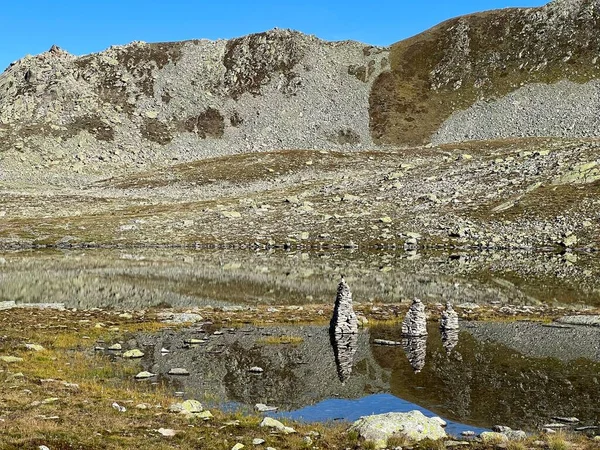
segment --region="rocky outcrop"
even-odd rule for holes
[[[392,436],[397,435],[404,436],[413,441],[420,441],[425,439],[436,440],[442,439],[446,437],[446,433],[436,419],[427,418],[419,411],[412,411],[408,413],[390,413],[363,417],[354,423],[350,429],[357,432],[367,441],[372,442],[375,448],[386,448],[388,439]]]
[[[427,336],[427,320],[425,312],[425,306],[420,299],[416,298],[409,309],[405,318],[402,324],[402,336],[412,337]]]
[[[330,332],[335,335],[354,334],[358,333],[358,320],[352,305],[352,294],[348,285],[342,277],[338,287],[333,314],[330,324]]]
[[[348,41],[332,43],[294,31],[275,29],[226,41],[201,40],[167,43],[134,42],[124,46],[114,46],[102,52],[78,57],[56,47],[37,56],[28,56],[15,62],[0,75],[0,153],[7,163],[18,163],[21,158],[45,166],[87,173],[121,171],[135,166],[179,160],[194,160],[212,156],[262,150],[309,148],[362,148],[371,146],[368,112],[368,97],[372,82],[385,67],[388,50]]]

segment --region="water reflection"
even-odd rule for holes
[[[457,345],[459,340],[459,329],[448,329],[441,331],[442,339],[442,343],[445,350],[449,356]]]
[[[421,372],[425,366],[427,349],[427,336],[417,336],[413,337],[406,337],[401,340],[402,344],[409,362],[415,373]]]
[[[409,298],[435,299],[444,298],[458,302],[486,304],[536,305],[540,303],[584,303],[588,305],[600,305],[600,292],[586,273],[599,273],[600,258],[592,255],[581,256],[576,265],[566,267],[562,257],[550,257],[546,254],[480,253],[469,255],[468,264],[461,264],[448,255],[423,253],[420,260],[407,259],[404,251],[358,252],[282,252],[162,250],[145,249],[106,250],[87,250],[2,253],[0,261],[7,261],[0,265],[0,300],[21,303],[64,303],[66,308],[93,308],[97,307],[144,308],[158,305],[178,307],[253,304],[295,305],[331,302],[331,286],[337,282],[337,274],[344,273],[351,287],[357,304],[374,298],[386,303],[402,302]],[[505,279],[507,271],[511,274],[510,281]]]
[[[164,331],[155,335],[140,334],[127,341],[127,346],[142,348],[147,355],[141,360],[145,370],[160,374],[176,391],[184,391],[186,397],[204,400],[207,396],[218,403],[234,402],[252,407],[257,402],[279,407],[279,411],[293,411],[331,399],[359,399],[378,393],[388,393],[454,421],[484,427],[502,424],[516,428],[535,429],[555,416],[578,417],[584,425],[600,421],[600,396],[598,389],[600,357],[597,352],[600,330],[591,327],[549,328],[542,324],[470,323],[462,325],[464,331],[448,330],[440,335],[438,324],[429,324],[428,337],[400,339],[400,325],[363,330],[354,335],[331,335],[327,326],[267,327],[228,330],[216,335],[196,329]],[[297,345],[269,344],[266,337],[292,335],[301,338]],[[183,368],[191,372],[186,378],[169,375],[171,368]],[[401,341],[402,346],[376,345],[374,340]],[[258,376],[248,372],[254,365],[263,368],[264,372]],[[192,347],[184,343],[193,338],[205,341]],[[332,420],[340,415],[334,409],[326,412]],[[170,349],[169,353],[161,353],[162,347]]]
[[[348,334],[330,333],[331,339],[331,343],[333,348],[338,377],[342,383],[345,383],[352,373],[353,364],[358,342],[358,334]]]

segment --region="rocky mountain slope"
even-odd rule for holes
[[[597,0],[555,0],[542,8],[498,10],[456,18],[443,23],[423,33],[394,45],[390,51],[391,70],[381,73],[373,87],[370,100],[370,114],[373,137],[380,143],[394,144],[421,143],[433,140],[438,143],[491,138],[535,136],[598,136],[600,128],[597,117],[598,77],[600,73],[600,4]]]
[[[227,41],[195,41],[153,44],[138,42],[110,48],[100,53],[77,57],[54,46],[46,53],[17,60],[0,77],[0,157],[6,172],[33,173],[32,168],[53,172],[68,171],[98,175],[134,170],[141,167],[242,152],[281,149],[359,149],[384,144],[399,145],[524,136],[597,136],[599,132],[598,113],[600,18],[598,0],[556,0],[541,8],[499,10],[452,19],[389,48],[378,48],[354,42],[327,42],[296,32],[278,29]]]
[[[565,251],[564,264],[577,262],[571,251],[600,249],[599,191],[600,187],[598,61],[600,57],[599,2],[587,0],[556,0],[541,8],[500,10],[453,19],[388,49],[351,42],[330,43],[289,30],[274,30],[227,41],[196,41],[156,44],[136,43],[77,58],[56,47],[43,54],[19,60],[0,75],[0,245],[4,247],[53,246],[155,245],[350,248],[357,246],[416,249],[423,247],[507,250],[557,249]],[[486,138],[486,142],[455,142]]]
[[[227,41],[196,41],[154,44],[138,42],[82,57],[76,57],[56,47],[36,57],[29,56],[13,64],[0,77],[0,154],[7,160],[24,161],[44,167],[96,172],[118,168],[130,170],[145,164],[162,164],[175,160],[190,160],[225,154],[282,148],[359,148],[372,145],[368,123],[368,99],[371,85],[377,74],[387,67],[387,50],[352,42],[329,43],[297,32],[278,29]]]

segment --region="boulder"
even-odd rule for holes
[[[375,448],[381,449],[386,447],[388,439],[394,435],[401,435],[413,441],[420,441],[424,439],[439,440],[448,436],[441,426],[438,420],[428,418],[419,411],[415,410],[407,413],[389,413],[362,417],[351,426],[350,430],[358,432],[361,437],[374,444]]]

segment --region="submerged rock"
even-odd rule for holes
[[[414,300],[402,324],[402,334],[405,336],[426,336],[427,334],[425,307],[419,298]]]
[[[452,307],[451,303],[446,303],[446,309],[442,313],[440,321],[440,328],[443,330],[458,330],[459,328],[458,316],[456,312]]]
[[[358,320],[352,305],[352,294],[348,285],[342,276],[342,278],[338,286],[333,315],[330,324],[330,331],[335,334],[356,334],[358,331]]]
[[[356,431],[362,437],[367,441],[372,442],[377,449],[385,448],[387,445],[388,438],[394,435],[400,435],[414,441],[420,441],[424,439],[438,440],[447,437],[446,433],[437,420],[428,418],[419,411],[415,410],[407,413],[391,413],[362,417],[351,426],[350,430]]]

